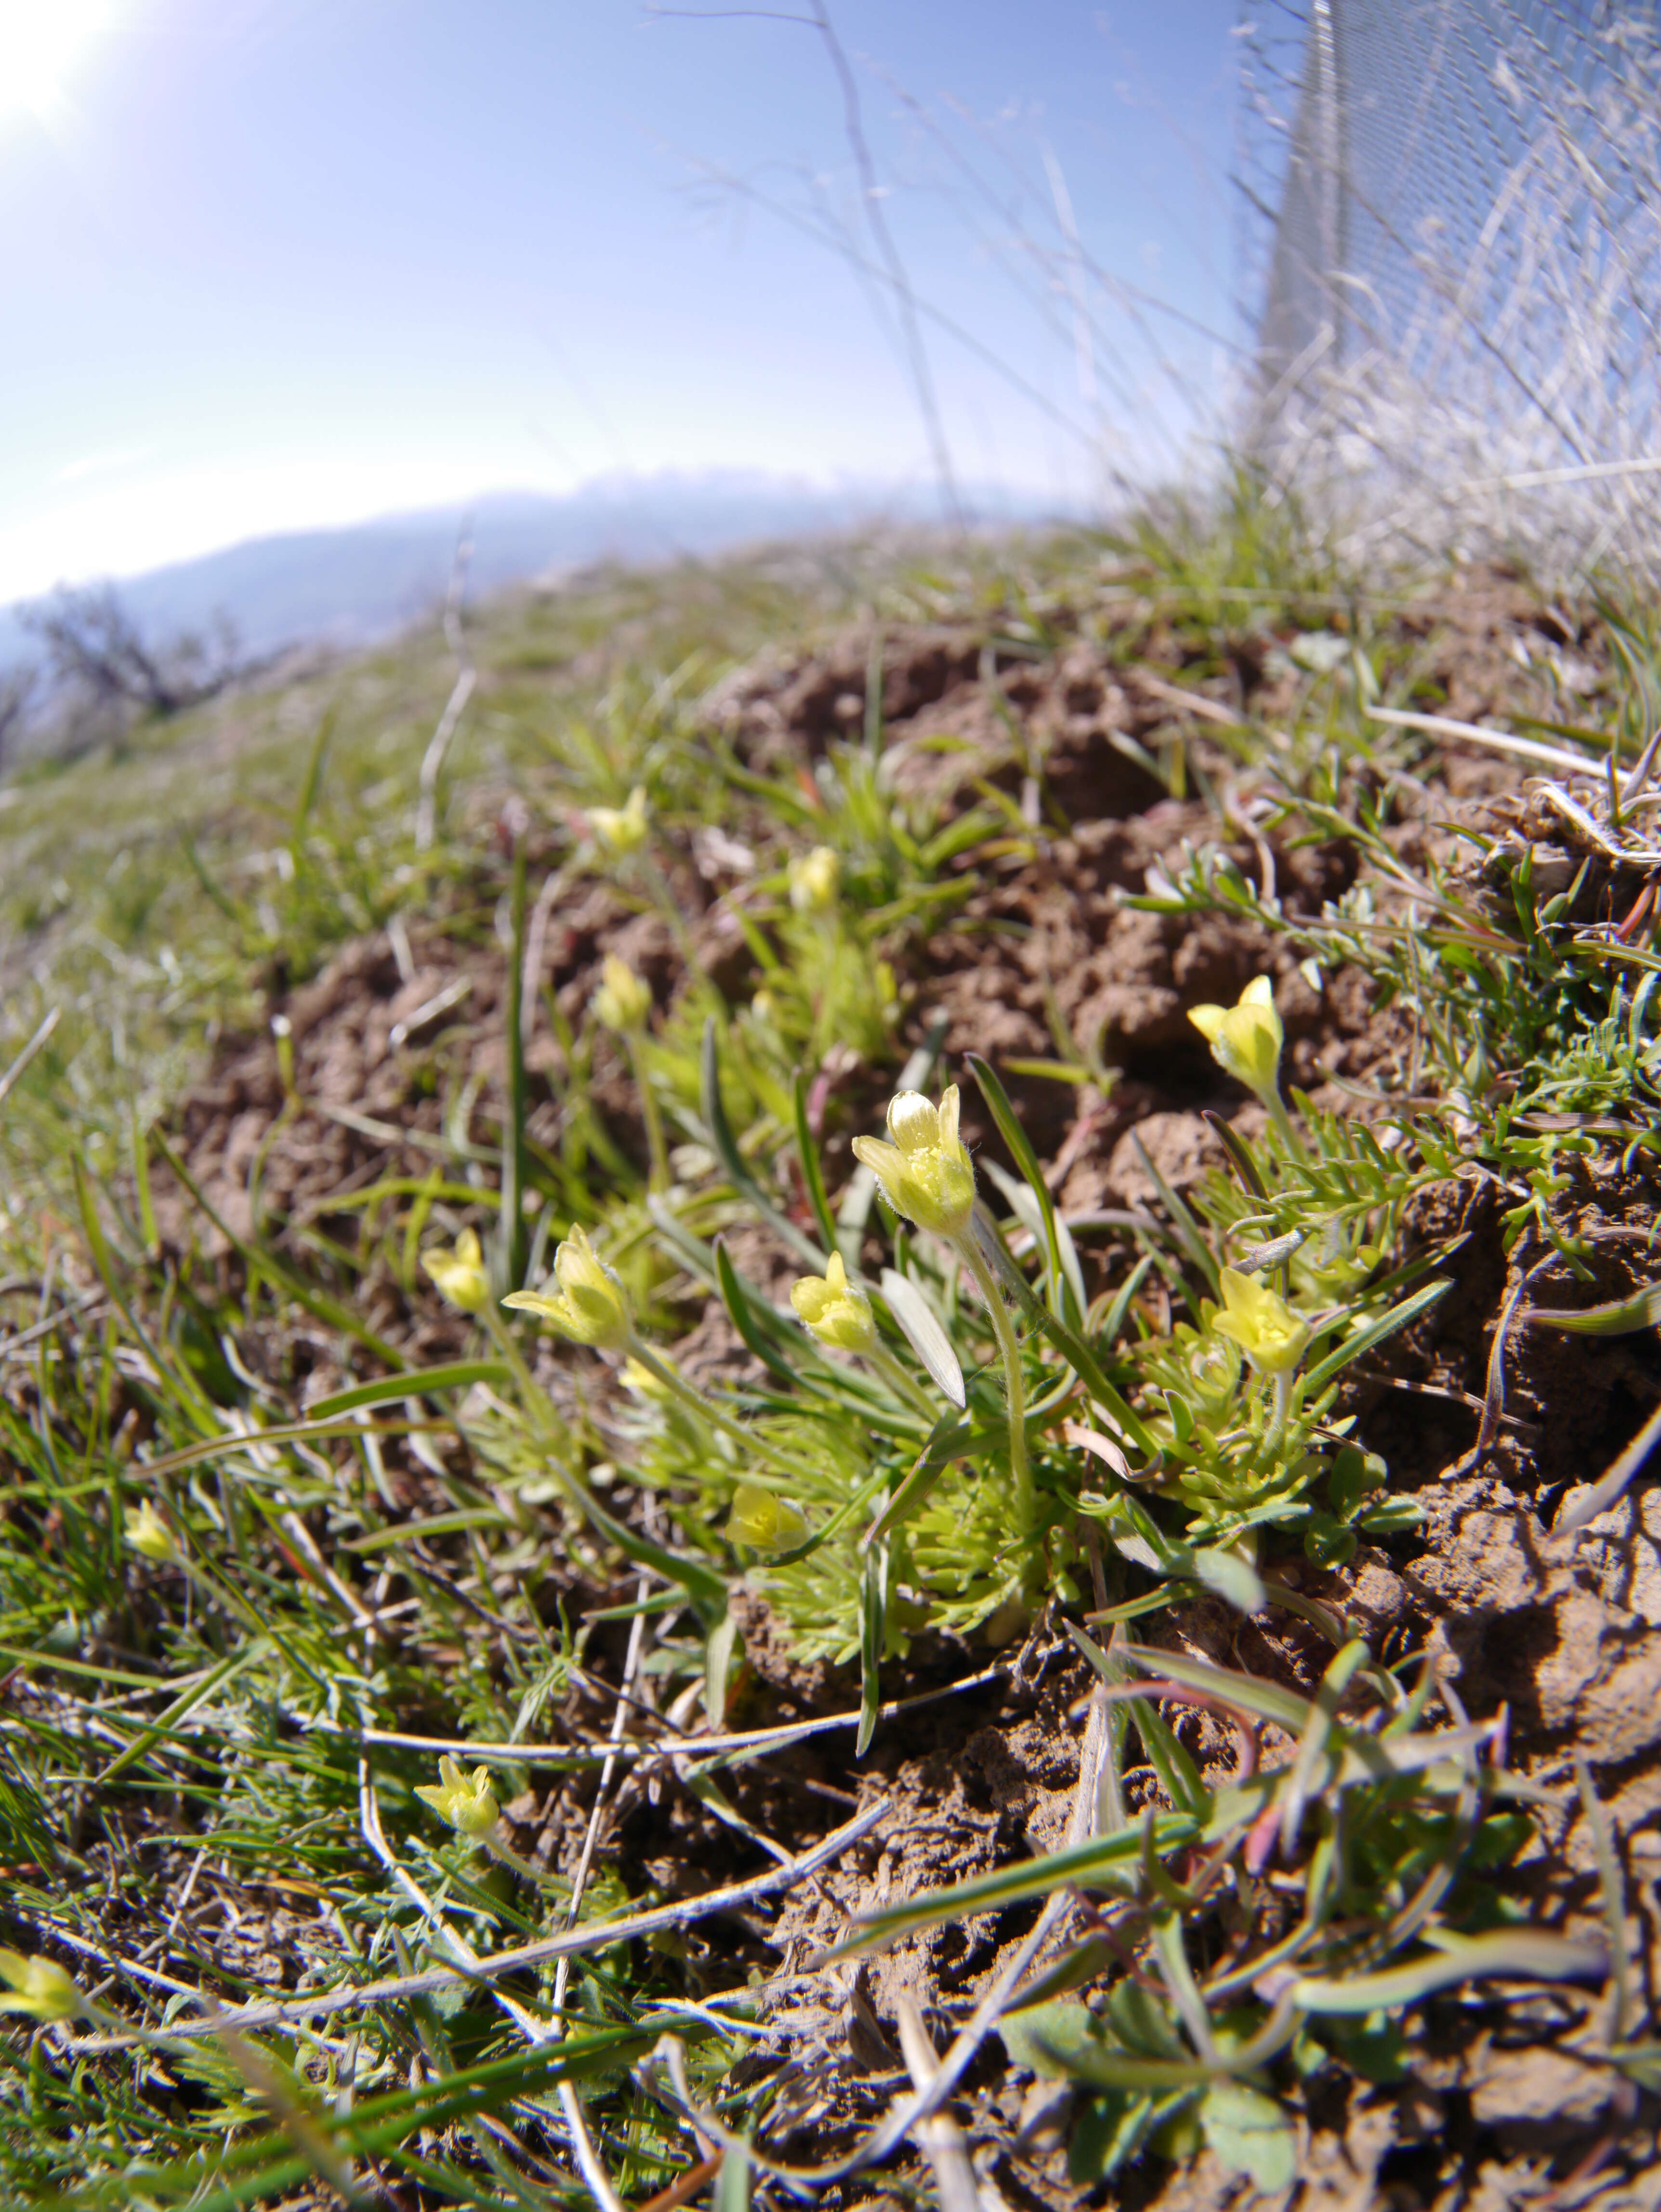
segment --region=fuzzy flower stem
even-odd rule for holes
[[[1007,1310],[990,1269],[968,1228],[955,1243],[955,1248],[973,1278],[991,1318],[1004,1365],[1007,1394],[1011,1464],[1015,1486],[1015,1504],[1019,1534],[1028,1538],[1035,1529],[1037,1520],[1036,1498],[1025,1435],[1025,1389],[1019,1344]]]
[[[552,1889],[565,1896],[569,1895],[569,1884],[551,1871],[537,1866],[502,1839],[499,1831],[493,1830],[477,1839],[490,1856],[532,1886]]]
[[[701,1421],[727,1434],[754,1456],[793,1481],[799,1481],[811,1472],[722,1411],[678,1374],[677,1370],[631,1333],[627,1349],[634,1359]]]
[[[512,1372],[526,1408],[536,1427],[545,1434],[561,1435],[563,1426],[545,1393],[536,1382],[519,1346],[496,1306],[493,1302],[482,1309],[482,1316],[496,1346]]]
[[[1281,1445],[1290,1417],[1295,1370],[1286,1369],[1273,1375],[1273,1412],[1270,1425],[1265,1437],[1264,1451],[1266,1456],[1272,1456]]]
[[[632,1030],[627,1034],[626,1044],[647,1137],[650,1160],[649,1189],[661,1194],[670,1187],[671,1173],[660,1109],[644,1065],[641,1033]]]
[[[1295,1128],[1277,1087],[1262,1095],[1262,1099],[1273,1125],[1286,1147],[1289,1158],[1299,1161],[1306,1160],[1307,1155],[1304,1144]]]

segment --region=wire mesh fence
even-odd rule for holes
[[[1661,568],[1661,9],[1651,0],[1262,0],[1240,19],[1245,118],[1238,167],[1244,214],[1242,268],[1256,296],[1257,359],[1246,434],[1280,486],[1294,486],[1338,523],[1356,552],[1391,540],[1438,553],[1518,552],[1555,574],[1584,573],[1608,560],[1654,578]]]

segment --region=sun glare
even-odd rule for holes
[[[67,78],[112,15],[111,0],[0,0],[0,116],[24,110],[45,115],[62,101]]]

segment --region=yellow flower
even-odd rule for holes
[[[439,1760],[440,1783],[436,1785],[418,1785],[414,1793],[434,1808],[442,1819],[464,1835],[478,1838],[488,1834],[496,1827],[500,1809],[490,1787],[489,1768],[480,1765],[468,1778],[451,1755],[444,1753]]]
[[[801,915],[819,915],[830,912],[836,906],[839,886],[840,860],[833,848],[821,845],[806,855],[792,858],[788,866],[789,900],[794,909]]]
[[[125,1540],[143,1558],[161,1564],[178,1559],[178,1547],[174,1538],[148,1499],[136,1508],[127,1508],[125,1512]]]
[[[776,1551],[787,1549],[806,1538],[809,1524],[796,1508],[760,1486],[745,1483],[737,1486],[727,1526],[729,1539],[755,1551]]]
[[[642,787],[634,787],[623,810],[594,805],[587,810],[587,817],[599,847],[610,859],[619,860],[636,851],[646,841],[648,832],[646,795]]]
[[[651,1012],[653,1000],[650,987],[619,957],[607,954],[604,963],[603,981],[592,1002],[598,1019],[607,1028],[623,1034],[643,1028]]]
[[[1189,1018],[1211,1045],[1214,1058],[1225,1071],[1252,1090],[1265,1105],[1278,1105],[1278,1066],[1283,1040],[1282,1024],[1275,1005],[1272,979],[1262,975],[1248,984],[1234,1008],[1204,1004],[1189,1010]]]
[[[618,1276],[598,1258],[585,1231],[576,1227],[557,1249],[553,1266],[559,1294],[527,1291],[513,1292],[502,1302],[508,1307],[533,1312],[581,1344],[620,1351],[629,1340],[630,1320],[624,1292]]]
[[[1269,1375],[1284,1374],[1296,1368],[1310,1340],[1311,1328],[1281,1297],[1256,1279],[1224,1266],[1220,1275],[1225,1305],[1213,1322],[1215,1332],[1237,1343],[1257,1371]]]
[[[76,1984],[61,1966],[42,1956],[26,1957],[12,1949],[0,1949],[0,1978],[9,1993],[0,1996],[0,2013],[22,2014],[46,2023],[71,2019],[84,2008],[84,2001]]]
[[[970,1158],[958,1136],[959,1093],[955,1085],[947,1087],[937,1109],[918,1092],[902,1092],[891,1100],[885,1116],[891,1142],[858,1136],[852,1144],[856,1158],[873,1170],[893,1211],[923,1228],[948,1237],[960,1237],[968,1228],[975,1200],[974,1170]]]
[[[488,1304],[490,1284],[484,1263],[479,1237],[472,1228],[461,1231],[452,1250],[438,1247],[423,1255],[422,1265],[446,1300],[463,1312],[478,1313]]]
[[[823,1343],[853,1352],[869,1352],[878,1341],[869,1298],[861,1288],[849,1283],[843,1258],[839,1253],[831,1255],[825,1276],[800,1278],[793,1285],[789,1296],[794,1309],[806,1328]]]

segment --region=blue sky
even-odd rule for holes
[[[264,532],[459,500],[490,487],[564,488],[605,472],[752,469],[827,480],[928,481],[929,445],[899,350],[872,307],[891,296],[798,226],[863,220],[836,77],[817,35],[793,23],[743,15],[697,21],[614,0],[0,0],[0,228],[7,240],[7,335],[0,365],[0,601],[93,573],[125,574]],[[920,297],[997,356],[1005,375],[934,323],[923,330],[952,462],[964,479],[1078,499],[1110,469],[1157,470],[1226,372],[1230,307],[1232,0],[1090,6],[1030,0],[833,0],[832,15],[855,73],[889,227]],[[1093,270],[1153,294],[1205,327],[1136,316]]]

